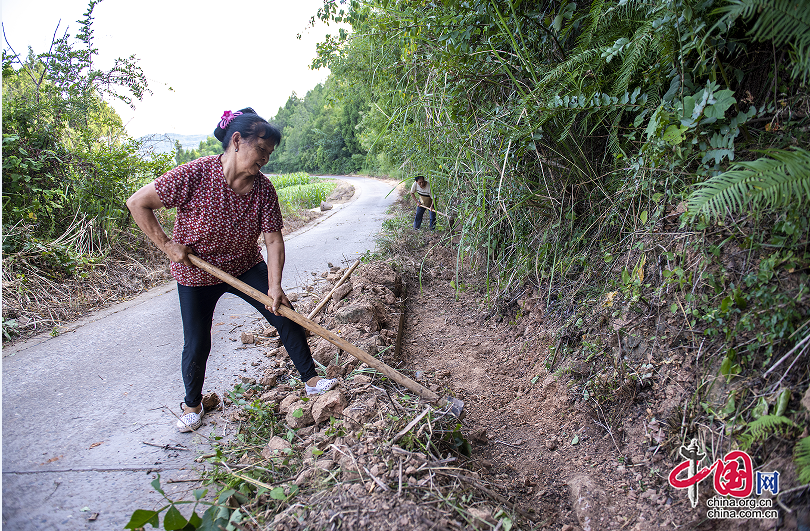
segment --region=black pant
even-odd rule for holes
[[[419,229],[422,223],[424,213],[427,208],[423,206],[419,205],[417,208],[413,225],[414,229]],[[430,218],[429,227],[431,231],[435,229],[436,221],[436,215],[434,211],[430,209]]]
[[[238,296],[252,305],[278,330],[281,342],[285,347],[304,382],[317,375],[315,365],[302,327],[285,317],[277,316],[265,308],[264,304],[225,283],[207,286],[186,286],[178,284],[178,289],[184,334],[184,346],[182,356],[182,373],[186,392],[185,404],[190,407],[195,407],[200,404],[207,360],[211,349],[211,330],[214,310],[217,302],[223,294],[230,293]],[[266,262],[261,262],[237,278],[263,293],[268,293],[268,272]]]

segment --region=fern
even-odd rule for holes
[[[794,448],[794,463],[796,470],[798,482],[803,485],[810,483],[810,437],[804,437],[798,442]]]
[[[722,217],[726,211],[743,211],[750,201],[752,207],[786,208],[794,204],[801,205],[810,195],[810,151],[795,147],[792,151],[778,150],[770,150],[766,152],[770,156],[751,161],[737,163],[728,171],[699,184],[688,200],[689,211],[696,215],[705,214],[709,216]]]
[[[801,78],[805,79],[810,72],[810,62],[807,58],[810,54],[810,7],[806,0],[729,0],[729,4],[717,10],[724,15],[720,21],[728,27],[737,18],[754,19],[754,23],[747,33],[756,41],[773,41],[773,45],[778,48],[789,43],[793,45],[793,52],[794,66],[792,75],[794,79]]]
[[[796,426],[791,420],[783,416],[769,415],[765,415],[748,424],[746,431],[740,437],[740,448],[746,452],[755,442],[766,439],[772,434],[786,431]]]

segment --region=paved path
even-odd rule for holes
[[[149,485],[158,472],[168,494],[179,499],[191,499],[190,491],[200,486],[189,482],[167,484],[165,480],[196,478],[194,458],[208,448],[207,441],[201,436],[177,433],[169,408],[177,413],[184,393],[179,367],[182,333],[176,290],[173,282],[84,319],[57,337],[42,336],[3,350],[2,381],[2,530],[99,530],[122,529],[135,509],[159,508],[161,499]],[[374,247],[373,239],[396,195],[388,183],[356,177],[339,177],[355,186],[354,199],[286,238],[287,259],[283,286],[288,292],[312,280],[311,272],[323,272],[329,263],[346,265]],[[208,366],[205,391],[215,391],[221,396],[243,376],[255,376],[252,362],[263,358],[263,348],[245,348],[236,340],[241,326],[257,323],[258,313],[236,296],[227,295],[220,300],[214,322],[214,344]],[[201,433],[222,435],[235,428],[216,414],[207,416]],[[169,451],[142,443],[186,445],[191,451]]]

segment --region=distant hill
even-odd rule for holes
[[[209,136],[213,136],[210,134],[182,135],[171,133],[165,133],[163,134],[153,134],[142,136],[138,140],[144,142],[144,151],[156,153],[167,153],[173,151],[174,147],[175,141],[179,141],[182,149],[198,148],[201,141],[205,140]]]

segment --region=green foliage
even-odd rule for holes
[[[745,451],[749,449],[757,442],[764,440],[775,433],[784,433],[796,427],[795,423],[783,416],[771,415],[764,415],[755,420],[747,425],[745,431],[739,438],[740,444],[740,448]]]
[[[810,151],[800,148],[794,148],[790,150],[767,150],[767,156],[753,161],[736,163],[731,169],[700,184],[689,199],[689,210],[696,215],[704,214],[716,217],[723,217],[728,213],[744,212],[750,208],[764,207],[783,210],[792,206],[801,207],[810,196]]]
[[[716,25],[730,27],[738,17],[754,22],[746,32],[756,42],[770,42],[776,48],[788,47],[793,65],[792,78],[806,81],[810,71],[810,10],[804,0],[728,0],[727,4],[717,10],[724,15]]]
[[[312,178],[306,172],[296,172],[296,173],[277,175],[270,176],[272,183],[276,190],[278,190],[293,186],[307,185],[312,182]]]
[[[810,483],[810,437],[801,438],[794,448],[794,464],[796,468],[797,478],[799,484],[806,484]]]
[[[186,150],[181,147],[179,141],[175,141],[175,161],[177,166],[205,156],[221,154],[223,152],[221,142],[213,136],[208,136],[205,140],[201,141],[198,148]]]
[[[240,502],[247,502],[246,498],[236,491],[232,489],[221,491],[214,503],[203,499],[208,494],[208,489],[197,489],[193,491],[194,501],[177,501],[170,499],[160,485],[160,475],[151,483],[153,488],[169,503],[156,510],[136,510],[124,528],[133,530],[145,528],[147,524],[156,529],[160,529],[160,515],[165,511],[163,518],[163,529],[167,531],[182,530],[215,531],[224,529],[229,530],[235,530],[245,517],[241,509],[232,509],[227,501],[233,496],[238,497]],[[193,503],[191,516],[187,519],[182,515],[178,507],[183,505]],[[199,505],[209,506],[201,518],[196,512]]]
[[[330,181],[318,181],[307,184],[288,186],[277,191],[280,202],[289,208],[298,209],[307,209],[316,207],[329,196],[337,184]]]
[[[115,98],[131,104],[148,92],[146,79],[134,56],[116,60],[108,71],[95,68],[98,51],[93,44],[92,13],[99,0],[92,0],[79,24],[80,30],[74,39],[67,33],[53,41],[49,52],[21,57],[10,48],[3,51],[3,249],[6,253],[32,247],[31,242],[66,241],[80,219],[94,235],[83,239],[87,244],[75,252],[98,252],[103,250],[117,231],[127,227],[130,221],[124,203],[129,194],[144,182],[152,179],[170,168],[167,155],[144,159],[139,154],[140,144],[127,138],[120,118],[103,98]]]
[[[367,104],[364,96],[330,78],[325,85],[315,86],[302,100],[293,94],[272,120],[282,131],[282,140],[264,167],[265,171],[282,173],[303,171],[324,174],[344,174],[356,172],[361,168],[366,155],[356,136],[356,127],[361,117],[361,111]]]

